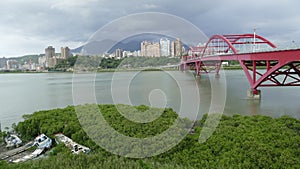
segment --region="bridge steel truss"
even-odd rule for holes
[[[256,45],[265,44],[273,48],[277,48],[275,45],[266,39],[258,35],[252,34],[244,34],[240,35],[215,35],[210,38],[204,47],[195,47],[191,48],[192,56],[183,56],[180,66],[182,70],[194,69],[197,76],[201,76],[201,73],[207,73],[214,72],[218,75],[223,61],[238,61],[240,64],[249,82],[251,89],[248,94],[249,97],[260,98],[260,92],[259,87],[284,86],[300,86],[300,49],[290,50],[284,50],[261,52],[241,53],[233,46],[238,45],[249,44]],[[241,41],[242,38],[245,41]],[[253,41],[250,39],[256,39]]]

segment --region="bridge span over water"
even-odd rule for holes
[[[212,36],[205,45],[196,47],[191,47],[188,56],[183,56],[180,64],[179,65],[180,70],[195,70],[196,76],[200,77],[202,73],[216,73],[216,77],[220,76],[218,75],[223,62],[236,61],[240,64],[250,84],[251,88],[248,92],[248,97],[256,99],[260,99],[261,95],[261,91],[257,88],[263,87],[282,86],[300,86],[300,49],[278,50],[275,44],[274,44],[265,38],[255,34],[218,35]]]

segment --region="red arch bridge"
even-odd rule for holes
[[[179,65],[180,70],[195,70],[197,76],[201,76],[202,73],[208,73],[215,72],[218,78],[221,66],[230,62],[234,61],[238,62],[241,66],[250,84],[251,88],[248,92],[248,97],[256,99],[260,99],[261,95],[261,91],[257,89],[261,87],[284,86],[300,86],[300,49],[278,50],[274,44],[265,38],[255,34],[222,35],[215,35],[211,37],[205,45],[195,47],[191,47],[188,55],[182,57],[182,61]]]

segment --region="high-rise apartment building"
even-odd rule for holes
[[[171,48],[170,52],[172,53],[170,53],[173,58],[175,55],[175,42],[173,40],[171,43]]]
[[[67,59],[70,55],[70,49],[67,47],[61,47],[61,58],[63,59]]]
[[[55,55],[55,48],[51,47],[53,46],[48,46],[45,50],[45,55],[47,59],[50,58],[54,57]]]
[[[170,56],[170,40],[166,38],[161,38],[160,41],[160,52],[161,56]]]
[[[117,50],[116,48],[115,54],[116,58],[122,58],[123,57],[123,53],[122,49],[118,48]]]
[[[183,51],[182,48],[183,47],[182,44],[181,40],[178,38],[176,40],[171,43],[171,56],[182,56]]]
[[[159,57],[161,56],[160,49],[160,43],[149,42],[147,41],[143,41],[141,44],[141,54],[142,56],[151,57]]]
[[[48,46],[45,50],[46,63],[46,67],[53,68],[57,63],[57,61],[55,55],[55,48],[51,47],[53,46]]]
[[[179,38],[175,40],[175,45],[176,53],[175,51],[176,55],[174,56],[182,56],[183,51],[182,50],[182,43],[180,39]]]

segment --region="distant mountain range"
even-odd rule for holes
[[[135,51],[140,50],[141,46],[141,42],[144,41],[159,42],[161,38],[167,38],[171,41],[173,41],[176,39],[171,37],[163,35],[158,34],[144,33],[146,34],[141,34],[129,37],[119,42],[107,39],[106,40],[98,41],[92,41],[87,43],[87,44],[71,50],[72,53],[81,53],[82,51],[87,53],[88,54],[110,53],[113,53],[116,49],[121,48],[122,50],[131,51]],[[183,44],[183,45],[187,50],[188,46],[187,45]]]

